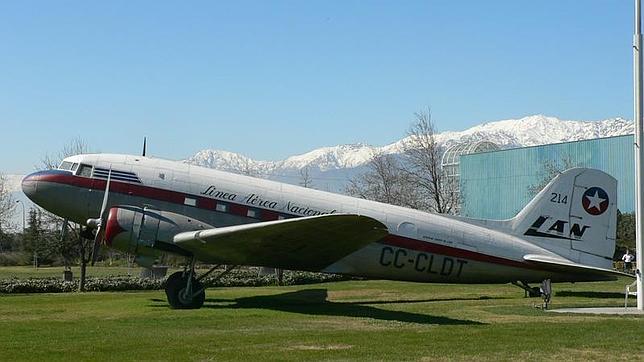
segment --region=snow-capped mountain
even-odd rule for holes
[[[632,134],[634,130],[633,122],[619,118],[610,119],[599,121],[564,121],[557,118],[540,115],[535,115],[516,120],[512,119],[485,123],[460,132],[446,132],[436,135],[439,142],[447,143],[476,139],[483,139],[491,141],[499,145],[503,148],[531,146],[613,136]]]
[[[304,154],[293,156],[281,161],[258,161],[231,152],[215,150],[202,150],[184,162],[212,168],[266,177],[270,179],[293,183],[297,183],[301,179],[300,170],[307,169],[315,186],[317,180],[323,184],[322,188],[340,192],[350,177],[364,171],[364,167],[375,153],[398,154],[402,153],[404,143],[410,141],[406,137],[394,143],[380,147],[362,144],[344,145],[320,148]],[[457,143],[484,140],[494,142],[502,148],[509,148],[530,146],[630,134],[635,130],[633,122],[619,118],[596,121],[566,121],[542,115],[535,115],[517,119],[511,119],[484,123],[462,131],[449,131],[435,134],[437,142],[445,149]]]
[[[292,156],[280,161],[267,161],[255,160],[233,152],[217,150],[203,150],[184,161],[196,165],[272,179],[277,181],[298,184],[303,180],[303,169],[307,172],[313,187],[318,189],[343,193],[350,179],[364,172],[369,161],[374,154],[381,153],[398,155],[402,153],[403,143],[409,140],[404,138],[391,144],[379,147],[362,144],[343,145],[319,148],[303,154]],[[634,132],[633,122],[619,118],[596,121],[567,121],[541,115],[536,115],[517,119],[511,119],[484,123],[462,131],[448,131],[436,134],[436,140],[445,149],[459,142],[484,140],[494,142],[502,148],[530,146],[630,134]],[[22,201],[27,209],[31,206],[31,201],[21,192],[20,183],[23,175],[5,175],[7,182],[6,186],[14,199]],[[13,216],[13,225],[22,224],[22,212],[18,208]]]
[[[264,174],[273,172],[283,169],[291,169],[316,168],[322,171],[337,169],[358,167],[369,161],[373,154],[383,148],[360,144],[353,144],[319,148],[304,154],[292,156],[284,160],[278,161],[257,161],[242,155],[226,151],[208,149],[200,151],[184,162],[206,167],[242,173],[257,173]]]

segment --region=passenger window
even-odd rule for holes
[[[79,170],[77,174],[80,176],[86,177],[90,177],[92,172],[92,166],[81,164],[79,168]]]
[[[259,214],[258,210],[250,209],[247,212],[247,216],[251,218],[259,218]]]

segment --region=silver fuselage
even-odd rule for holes
[[[323,272],[348,274],[376,278],[425,282],[466,283],[503,283],[515,281],[535,282],[550,278],[554,281],[575,281],[584,280],[583,276],[571,276],[543,270],[523,259],[525,254],[556,255],[549,251],[485,223],[428,213],[387,204],[199,167],[181,162],[129,155],[97,154],[67,157],[68,162],[135,175],[136,179],[124,176],[111,178],[109,205],[129,205],[159,209],[185,215],[216,227],[220,227],[288,218],[337,213],[361,214],[376,219],[387,226],[389,235],[381,241],[369,244],[324,268]],[[80,223],[96,216],[101,207],[106,180],[89,173],[81,174],[78,169],[68,171],[60,170],[44,171],[27,176],[23,181],[23,189],[28,196],[42,207],[64,218]]]

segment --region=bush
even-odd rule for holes
[[[0,280],[0,293],[57,293],[78,291],[78,281],[67,282],[57,278],[35,279],[37,278],[21,279],[12,279]],[[145,290],[159,290],[165,287],[165,279],[152,279],[122,276],[113,276],[100,278],[86,278],[86,291],[122,291]],[[276,285],[274,275],[258,275],[257,269],[240,269],[232,271],[221,279],[214,281],[215,276],[211,275],[203,280],[204,285],[211,287],[248,287]],[[351,279],[345,276],[319,273],[292,271],[284,271],[283,281],[285,285],[295,285],[319,283]]]
[[[57,293],[78,291],[78,281],[65,281],[55,278],[38,279],[34,278],[21,280],[17,279],[0,280],[0,293]],[[115,291],[138,290],[151,290],[162,289],[164,280],[157,280],[126,277],[109,277],[107,278],[88,278],[86,281],[86,291]]]
[[[51,293],[70,292],[77,289],[77,283],[73,282],[66,282],[62,280],[53,278],[43,279],[37,279],[31,278],[22,280],[18,279],[9,279],[0,281],[0,293]]]
[[[0,255],[0,266],[13,266],[28,265],[31,261],[30,256],[22,252],[2,252]]]

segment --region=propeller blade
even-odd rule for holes
[[[145,158],[146,154],[146,137],[144,137],[143,148],[142,152],[142,156],[144,156]]]
[[[102,243],[103,236],[104,233],[101,226],[99,224],[99,227],[96,232],[96,234],[93,245],[91,256],[91,266],[95,266],[94,265],[98,258],[99,252],[98,252]]]
[[[102,220],[104,214],[106,210],[109,193],[110,184],[111,180],[111,171],[112,173],[111,166],[110,167],[108,173],[108,174],[104,196],[99,217]]]
[[[102,204],[100,212],[98,219],[92,219],[88,220],[88,226],[96,225],[97,227],[91,254],[91,266],[95,266],[94,265],[98,257],[98,250],[102,243],[104,235],[104,225],[105,221],[104,216],[108,203],[109,192],[111,179],[111,174],[112,170],[110,165],[108,173],[107,181]]]

